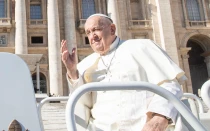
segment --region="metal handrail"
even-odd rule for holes
[[[183,103],[170,92],[165,89],[153,84],[145,82],[125,82],[127,83],[119,82],[111,82],[109,83],[89,83],[81,86],[74,91],[69,98],[66,108],[66,122],[68,131],[76,131],[75,117],[74,114],[75,106],[78,100],[81,96],[87,92],[94,91],[101,91],[120,90],[145,90],[153,92],[167,99],[171,103],[174,105],[174,106],[180,113],[187,121],[195,130],[203,131],[207,131],[204,126],[203,126]]]
[[[190,98],[196,100],[199,106],[199,113],[204,113],[204,108],[200,99],[200,97],[199,99],[196,95],[189,93],[185,93],[184,92],[183,97]]]
[[[202,85],[201,90],[201,96],[204,102],[208,107],[210,110],[210,80],[207,81]]]
[[[66,101],[70,98],[68,97],[48,97],[44,99],[38,104],[37,108],[40,121],[41,125],[41,127],[42,131],[44,131],[43,123],[41,115],[41,109],[44,104],[51,101]]]

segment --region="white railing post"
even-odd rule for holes
[[[42,131],[44,131],[44,128],[41,114],[41,109],[44,104],[51,101],[66,101],[70,98],[68,97],[48,97],[44,99],[38,104],[37,108],[38,114],[40,121]]]
[[[199,108],[199,113],[204,113],[204,108],[200,99],[200,97],[199,99],[196,95],[189,93],[184,93],[183,96],[184,97],[193,99],[197,101]]]
[[[210,80],[207,81],[202,85],[201,90],[201,96],[204,102],[208,107],[210,110]]]

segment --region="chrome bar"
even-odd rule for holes
[[[42,131],[44,131],[43,123],[41,115],[41,109],[44,104],[51,101],[66,101],[70,98],[68,97],[48,97],[44,99],[38,104],[37,108],[40,121],[41,125],[41,127]]]
[[[201,96],[204,102],[208,107],[210,110],[210,80],[207,81],[202,85],[201,90]]]
[[[145,82],[115,82],[105,83],[99,82],[101,83],[89,83],[81,86],[74,91],[69,98],[66,109],[66,122],[68,131],[76,131],[75,116],[74,114],[75,106],[78,100],[84,93],[92,91],[102,91],[121,90],[145,90],[153,92],[169,100],[169,103],[170,101],[185,119],[186,117],[188,122],[195,130],[200,131],[207,131],[201,123],[196,118],[184,104],[170,92],[163,88],[153,84]]]
[[[204,108],[200,99],[200,98],[193,94],[189,93],[185,93],[184,92],[183,97],[194,99],[198,102],[199,108],[199,113],[204,113]]]

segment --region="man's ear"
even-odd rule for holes
[[[111,24],[111,35],[115,35],[116,29],[116,28],[115,24]]]

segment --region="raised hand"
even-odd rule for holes
[[[71,54],[68,50],[67,46],[67,42],[66,40],[62,40],[61,43],[61,49],[60,49],[62,57],[62,60],[67,70],[67,75],[68,73],[69,78],[74,79],[78,79],[77,65],[77,61],[76,48],[73,48]]]

